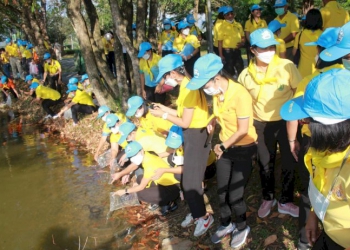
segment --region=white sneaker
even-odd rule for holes
[[[184,228],[188,227],[194,223],[196,224],[196,222],[193,218],[190,212],[186,217],[185,220],[182,221],[181,226]]]
[[[210,227],[213,224],[214,220],[213,216],[210,214],[209,214],[207,219],[200,218],[197,220],[197,224],[194,232],[194,236],[197,237],[203,235]]]
[[[60,117],[57,115],[55,115],[51,118],[56,119]]]
[[[48,119],[53,117],[50,115],[48,115],[44,117],[44,119]]]

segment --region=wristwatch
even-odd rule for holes
[[[129,195],[128,190],[126,187],[125,191],[125,195]]]
[[[226,152],[227,150],[223,144],[221,143],[219,147],[221,151]]]
[[[164,113],[162,116],[163,119],[166,120],[167,120],[168,114],[169,113]]]

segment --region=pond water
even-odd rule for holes
[[[130,233],[128,221],[122,218],[123,214],[127,213],[126,209],[116,211],[121,217],[113,215],[113,219],[106,219],[109,211],[109,193],[116,188],[108,184],[109,173],[100,173],[94,163],[92,155],[84,151],[82,147],[69,141],[62,141],[57,137],[53,137],[31,125],[21,125],[19,121],[10,123],[8,116],[0,116],[0,239],[0,249],[12,250],[67,249],[130,249],[132,242],[126,243],[124,237]],[[98,212],[92,214],[93,210]]]

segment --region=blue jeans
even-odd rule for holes
[[[11,72],[10,67],[11,67],[9,63],[5,64],[3,64],[2,67],[4,74],[9,78],[10,78]]]

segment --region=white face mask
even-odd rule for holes
[[[187,36],[188,35],[189,35],[190,30],[191,29],[187,28],[182,30],[182,34]]]
[[[108,116],[104,115],[101,119],[103,119],[101,120],[105,122],[106,121],[106,117]]]
[[[149,53],[145,53],[142,58],[145,60],[148,60],[150,58],[150,54]]]
[[[130,161],[136,165],[140,165],[142,162],[144,157],[141,153],[140,151],[138,154],[130,158]]]
[[[315,58],[315,63],[317,63],[319,58],[319,55],[316,55]]]
[[[235,20],[225,20],[229,23],[232,24],[234,21]]]
[[[214,87],[210,87],[202,90],[208,95],[213,96],[220,94],[221,90],[220,92],[220,89],[215,89]]]
[[[176,87],[178,83],[177,82],[175,79],[168,77],[165,81],[164,83],[167,85],[171,86],[172,87]]]
[[[172,161],[175,165],[179,166],[183,165],[184,161],[184,156],[176,156],[174,152],[172,159]]]
[[[143,111],[142,110],[138,110],[137,112],[136,110],[135,117],[138,118],[139,118],[143,116]]]
[[[117,134],[119,131],[119,126],[115,126],[117,127],[114,127],[110,129],[113,134]]]
[[[260,53],[256,51],[256,57],[261,61],[267,64],[269,64],[272,60],[275,54],[275,51],[269,51]]]

